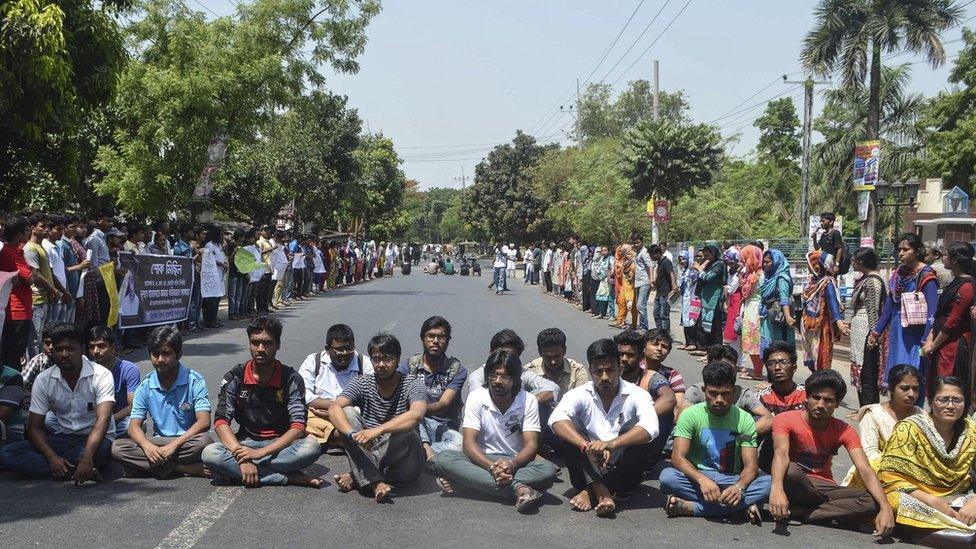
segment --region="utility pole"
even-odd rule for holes
[[[659,61],[654,59],[653,68],[653,119],[656,123],[660,119],[659,104]],[[651,230],[652,228],[651,240],[652,244],[659,244],[659,227],[657,221],[656,210],[655,213],[652,217]],[[652,197],[652,201],[657,197]]]
[[[576,84],[577,91],[576,98],[576,131],[577,135],[578,147],[581,151],[583,148],[583,140],[581,130],[580,89],[579,79],[577,77]]]
[[[462,189],[463,191],[466,187],[466,178],[464,170],[464,166],[462,164],[461,169],[461,175],[460,177],[456,177],[455,176],[454,181],[460,181],[462,184]]]
[[[571,107],[561,106],[559,108],[560,112],[571,114],[575,119],[575,126],[577,142],[577,146],[579,150],[583,150],[583,139],[581,127],[580,106],[580,92],[579,79],[577,79],[577,94],[575,107],[569,106]]]
[[[813,95],[815,85],[829,84],[829,81],[814,81],[810,76],[802,81],[788,81],[786,75],[782,75],[785,84],[802,84],[804,88],[804,111],[801,166],[802,175],[800,209],[799,215],[801,228],[800,232],[801,238],[805,241],[809,241],[809,206],[810,168],[812,144],[812,123]]]

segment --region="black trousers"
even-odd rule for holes
[[[272,277],[271,273],[265,273],[264,275],[258,283],[256,302],[256,307],[258,312],[267,313],[270,305],[272,284]]]
[[[547,293],[552,293],[553,287],[551,271],[544,271],[544,281]]]
[[[592,297],[591,293],[592,279],[588,272],[584,272],[582,276],[581,291],[581,307],[583,311],[591,309],[591,303]]]
[[[33,325],[31,320],[13,320],[6,318],[3,325],[2,332],[2,347],[0,347],[0,364],[11,367],[15,370],[20,371],[22,366],[21,362],[27,350],[29,339]]]

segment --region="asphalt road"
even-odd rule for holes
[[[521,516],[508,504],[487,500],[442,497],[431,478],[425,474],[417,485],[395,493],[392,503],[379,505],[357,494],[339,494],[331,475],[348,470],[344,458],[325,455],[310,471],[328,480],[322,490],[292,487],[251,489],[214,486],[200,478],[167,481],[118,479],[77,488],[67,483],[26,480],[0,473],[0,539],[3,547],[267,547],[294,547],[316,545],[372,547],[575,547],[605,545],[728,547],[828,546],[859,547],[875,543],[868,535],[816,526],[762,527],[685,518],[667,519],[656,480],[648,480],[639,494],[620,505],[612,519],[573,512],[568,505],[569,484],[565,472],[534,515]],[[543,328],[555,326],[567,332],[569,355],[583,361],[588,343],[614,333],[605,323],[517,281],[510,282],[511,293],[500,297],[485,289],[490,277],[430,276],[415,268],[412,275],[381,279],[356,287],[341,289],[290,308],[280,314],[285,326],[280,360],[296,368],[306,355],[322,349],[325,329],[336,321],[353,327],[361,349],[372,334],[385,330],[400,338],[406,356],[420,350],[419,326],[426,317],[439,313],[453,324],[453,337],[448,351],[467,365],[483,364],[491,335],[501,328],[514,328],[527,343],[525,362],[535,357],[535,335]],[[183,361],[206,376],[215,402],[219,380],[228,369],[248,358],[243,323],[225,323],[225,328],[186,341]],[[676,350],[667,363],[682,372],[689,383],[700,380],[700,364]],[[844,451],[834,462],[834,475],[842,478],[850,464]],[[130,355],[145,374],[152,368],[143,352]]]

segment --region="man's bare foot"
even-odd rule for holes
[[[598,516],[605,516],[615,511],[615,502],[612,495],[606,487],[598,482],[591,485],[594,495],[597,500],[597,505],[595,506],[595,510]]]
[[[572,508],[577,511],[586,512],[592,510],[592,504],[591,495],[589,489],[586,488],[582,490],[574,497],[570,501]]]
[[[424,443],[423,447],[426,457],[426,461],[430,462],[435,459],[435,455],[430,444]]]
[[[287,477],[289,485],[304,486],[319,489],[324,481],[319,477],[313,477],[299,471],[299,472],[286,473],[285,476]]]
[[[388,499],[393,487],[387,483],[381,482],[376,482],[373,489],[374,493],[374,498],[377,503],[382,503]]]
[[[515,506],[516,510],[522,513],[529,511],[540,503],[542,498],[542,494],[528,486],[522,485],[516,489],[516,499]]]
[[[349,492],[358,488],[358,485],[350,473],[347,473],[339,475],[334,475],[333,480],[337,485],[340,492],[345,493]]]
[[[174,472],[193,477],[206,478],[210,478],[211,476],[209,469],[202,463],[196,463],[192,464],[185,464],[177,465]]]

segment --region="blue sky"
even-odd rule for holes
[[[346,95],[372,131],[381,131],[397,145],[407,176],[419,180],[423,188],[460,185],[462,167],[471,184],[475,164],[497,143],[511,140],[517,129],[570,145],[562,131],[570,129],[573,119],[568,115],[549,116],[574,100],[576,77],[584,81],[634,11],[640,1],[544,0],[388,0],[368,29],[369,42],[360,60],[362,71],[353,75],[334,74],[329,67],[323,70],[331,90]],[[751,121],[761,114],[764,101],[780,93],[796,98],[798,113],[802,113],[802,90],[773,81],[785,73],[800,79],[798,57],[803,37],[813,23],[813,0],[667,0],[645,0],[604,62],[594,72],[592,81],[615,82],[618,91],[635,78],[651,79],[653,59],[661,61],[661,89],[686,91],[694,120],[708,123],[732,111],[732,115],[717,121],[725,135],[741,130],[741,142],[732,149],[733,154],[748,154],[758,137]],[[913,90],[932,95],[946,88],[947,66],[934,70],[923,63],[913,65]],[[200,0],[220,15],[231,11],[230,0]],[[960,39],[960,28],[945,32],[945,41]],[[976,3],[963,1],[968,17],[976,15]],[[959,49],[960,41],[946,45],[950,58]],[[637,38],[663,6],[663,10],[641,39]],[[903,54],[889,63],[919,60]]]

